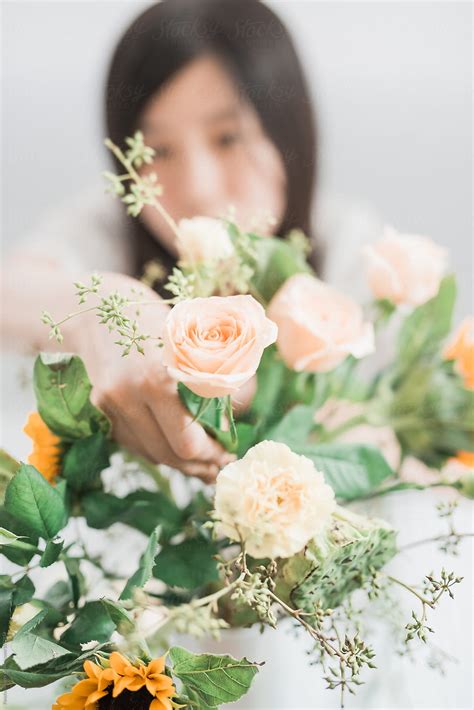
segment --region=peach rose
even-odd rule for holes
[[[263,441],[248,450],[243,458],[225,466],[218,475],[216,482],[215,511],[216,529],[218,533],[237,541],[244,540],[247,553],[257,558],[289,557],[303,549],[306,544],[326,526],[335,507],[334,491],[325,483],[323,474],[317,471],[312,461],[306,457],[296,454],[285,444],[272,441]]]
[[[224,223],[221,220],[199,216],[191,219],[181,219],[178,224],[179,239],[176,244],[181,262],[186,265],[205,263],[213,263],[230,257],[235,253],[232,242]]]
[[[369,286],[377,299],[387,299],[396,305],[405,304],[416,306],[422,304],[437,294],[441,280],[446,270],[447,259],[445,250],[426,237],[414,235],[400,235],[392,227],[385,227],[382,239],[376,244],[365,248]]]
[[[296,274],[287,280],[274,296],[268,308],[268,316],[278,325],[278,335],[277,346],[282,357],[288,366],[296,371],[324,372],[332,370],[350,354],[358,359],[374,351],[374,336],[372,323],[364,322],[362,310],[360,306],[334,289],[308,274]]]
[[[225,396],[234,393],[255,374],[264,349],[277,339],[277,326],[267,318],[261,305],[251,295],[236,295],[224,297],[197,298],[179,303],[171,310],[166,320],[163,337],[163,363],[173,378],[183,383],[196,394],[208,398]]]
[[[469,389],[474,389],[474,317],[472,316],[467,318],[462,322],[444,351],[444,356],[446,360],[455,360],[455,367],[464,380],[465,387]]]

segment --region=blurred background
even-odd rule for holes
[[[375,210],[382,218],[402,230],[429,235],[450,249],[451,262],[460,280],[459,316],[472,309],[472,4],[468,2],[358,2],[283,0],[269,3],[287,22],[303,60],[317,107],[321,129],[321,189]],[[95,180],[107,163],[103,142],[102,95],[105,72],[113,46],[127,23],[150,3],[102,1],[25,2],[18,0],[3,2],[3,236],[5,247],[17,240],[36,222],[40,215]]]

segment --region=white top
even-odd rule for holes
[[[58,265],[61,269],[76,273],[80,271],[109,271],[130,274],[133,263],[125,208],[118,198],[105,192],[103,185],[96,184],[89,187],[63,205],[45,214],[34,229],[25,235],[18,247]],[[314,221],[316,231],[322,238],[325,247],[323,271],[322,277],[329,283],[359,300],[365,300],[368,295],[363,276],[362,245],[376,240],[381,234],[382,222],[373,209],[361,205],[351,204],[339,198],[324,195],[319,199]]]

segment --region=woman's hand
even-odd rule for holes
[[[145,356],[133,350],[123,358],[121,348],[115,344],[118,334],[109,332],[106,325],[99,323],[96,313],[91,312],[70,321],[66,336],[73,342],[74,350],[83,358],[93,384],[93,401],[111,418],[113,435],[118,443],[156,463],[168,464],[189,475],[197,476],[207,482],[212,482],[220,469],[234,457],[223,449],[192,417],[180,400],[175,380],[170,378],[161,361],[161,350],[156,339],[144,341]],[[136,317],[136,307],[128,306],[127,314],[139,321],[139,332],[159,337],[169,308],[154,292],[131,278],[116,274],[104,274],[100,293],[106,295],[116,290],[121,294],[130,297],[131,286],[143,292],[138,298],[148,303],[140,307],[140,315]]]

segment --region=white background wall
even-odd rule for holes
[[[322,130],[322,187],[374,206],[385,218],[399,228],[428,234],[450,248],[452,263],[461,280],[461,313],[472,309],[470,279],[472,272],[472,4],[468,2],[360,2],[279,0],[270,4],[287,20],[303,56],[313,92],[317,100]],[[30,2],[18,0],[3,2],[3,195],[4,205],[3,234],[7,244],[18,238],[37,218],[40,213],[94,179],[107,162],[102,144],[102,88],[106,65],[117,36],[133,16],[149,3],[84,1]]]

